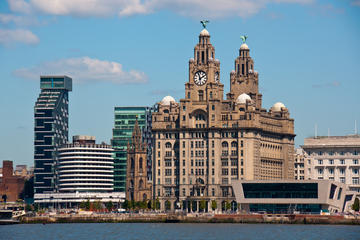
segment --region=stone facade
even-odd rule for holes
[[[147,168],[147,144],[142,141],[142,136],[140,128],[137,120],[136,120],[133,133],[132,134],[131,143],[128,144],[127,151],[127,156],[126,193],[126,199],[129,201],[144,201],[152,199],[152,187],[151,183],[148,183]]]
[[[307,180],[311,179],[309,167],[311,166],[311,163],[312,159],[308,156],[307,156],[305,151],[301,148],[297,148],[295,152],[294,159],[294,179],[297,180]]]
[[[232,180],[283,179],[294,179],[294,120],[290,118],[288,109],[281,103],[277,103],[268,111],[262,107],[262,96],[258,89],[258,79],[259,75],[254,69],[254,62],[250,55],[250,50],[245,43],[241,45],[238,56],[235,60],[235,70],[230,73],[230,91],[224,100],[224,86],[220,79],[220,61],[215,58],[215,48],[210,42],[210,34],[205,28],[200,34],[198,43],[194,49],[194,57],[189,60],[189,78],[185,85],[185,98],[177,102],[170,96],[165,97],[158,105],[158,110],[152,114],[152,128],[154,139],[153,164],[153,190],[154,198],[159,198],[161,209],[166,210],[182,209],[189,211],[209,211],[212,202],[216,201],[218,208],[226,203],[235,200],[231,185]]]
[[[360,180],[359,182],[360,174],[360,135],[351,135],[347,136],[336,136],[324,137],[306,138],[302,147],[305,152],[305,157],[309,159],[305,168],[305,174],[311,179],[325,179],[332,180],[347,184],[350,191],[360,192]]]

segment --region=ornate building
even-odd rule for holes
[[[148,183],[147,170],[147,144],[142,141],[142,136],[140,128],[136,118],[134,129],[132,134],[131,143],[128,143],[127,152],[127,157],[126,192],[126,199],[130,201],[142,201],[151,199],[152,188],[151,183]]]
[[[230,92],[226,94],[226,100],[223,92],[224,86],[220,79],[220,61],[215,58],[215,47],[211,44],[209,32],[204,28],[200,33],[199,42],[194,49],[194,57],[189,60],[189,78],[185,85],[185,98],[177,102],[171,96],[166,96],[158,104],[158,111],[153,113],[153,121],[152,130],[154,135],[153,168],[153,190],[154,198],[158,198],[162,209],[173,209],[180,208],[190,211],[209,211],[215,200],[218,208],[224,207],[226,202],[235,200],[230,181],[237,179],[251,180],[280,179],[294,179],[294,120],[290,118],[288,109],[281,103],[277,103],[268,111],[262,107],[262,95],[258,89],[258,74],[254,69],[254,62],[250,55],[250,50],[246,43],[241,44],[239,55],[235,60],[235,69],[230,74]]]

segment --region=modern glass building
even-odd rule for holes
[[[127,153],[127,146],[131,139],[132,133],[137,118],[139,126],[144,134],[144,130],[148,128],[147,119],[152,119],[147,117],[151,112],[148,107],[115,107],[114,112],[114,120],[113,137],[111,141],[114,150],[114,191],[119,192],[125,192],[126,182]]]
[[[34,133],[34,193],[47,193],[56,192],[56,149],[68,141],[68,92],[72,90],[72,79],[66,76],[40,76],[40,84],[41,92],[35,104],[34,111]]]

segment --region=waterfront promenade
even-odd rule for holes
[[[105,214],[94,213],[90,214],[58,214],[42,216],[35,216],[29,217],[25,216],[20,219],[20,223],[43,223],[47,224],[52,223],[101,223],[120,222],[129,223],[133,222],[142,223],[263,223],[286,224],[341,224],[360,225],[360,218],[355,216],[341,215],[314,215],[292,214],[186,214],[177,214],[145,213],[141,214],[137,213],[113,214]]]

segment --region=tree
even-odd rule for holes
[[[93,203],[93,209],[97,211],[102,209],[102,203],[99,201],[97,201]]]
[[[352,206],[352,209],[355,211],[359,211],[360,206],[359,199],[357,198],[355,198],[354,203]]]
[[[217,208],[217,202],[214,200],[212,200],[211,203],[211,207],[214,212]]]
[[[228,201],[226,201],[225,206],[225,208],[227,211],[231,209],[231,203]]]
[[[130,208],[129,205],[129,201],[127,200],[125,200],[122,205],[122,209],[123,208],[128,210]]]
[[[165,208],[166,210],[170,210],[171,209],[171,205],[170,201],[167,200],[165,203]]]
[[[29,204],[26,204],[25,209],[26,212],[33,211],[33,207]]]
[[[199,204],[199,209],[200,211],[204,211],[206,207],[206,203],[208,203],[204,200],[201,200]]]
[[[157,198],[154,205],[155,205],[155,209],[158,210],[160,209],[160,202],[158,198]]]
[[[112,201],[108,202],[107,201],[105,205],[108,211],[111,211],[113,208],[114,207]]]
[[[90,201],[88,198],[86,202],[85,201],[85,206],[84,207],[86,211],[89,211],[91,207]]]
[[[34,177],[32,177],[25,181],[23,190],[22,191],[19,195],[19,198],[24,200],[28,199],[32,199],[34,196],[34,190],[33,186],[34,182]]]

